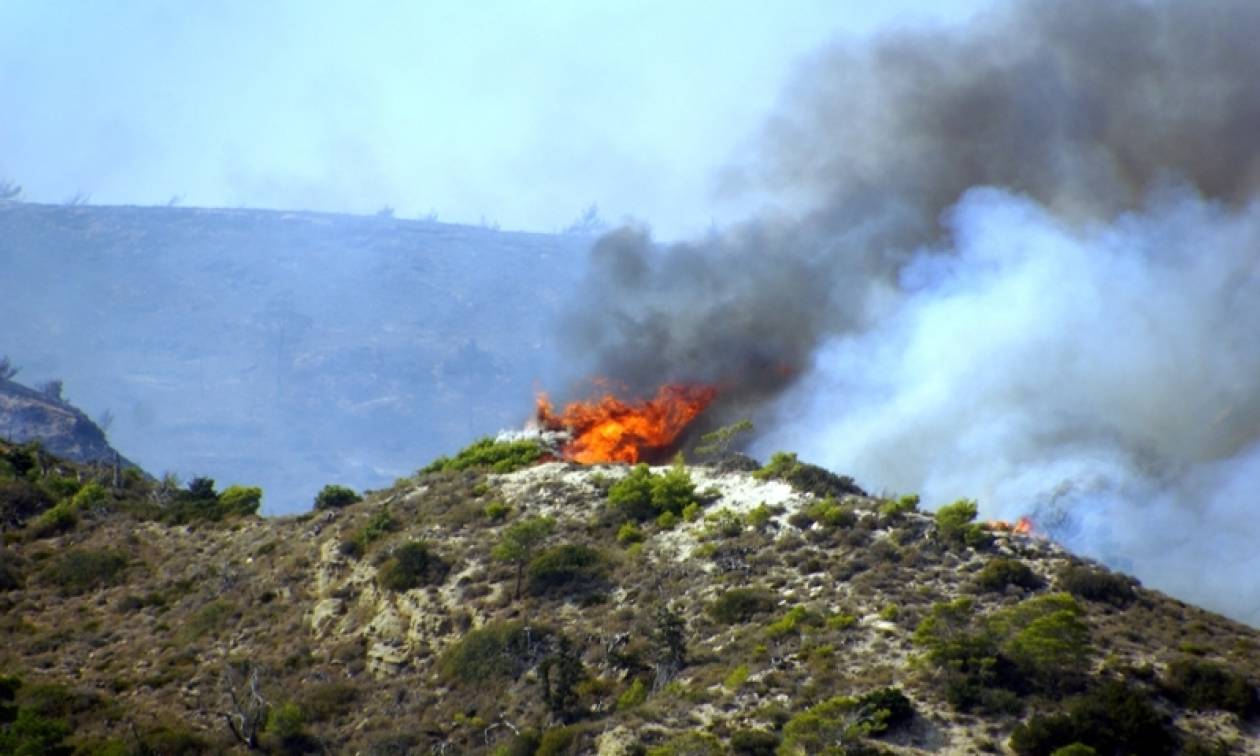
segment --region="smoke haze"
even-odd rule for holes
[[[640,391],[666,380],[715,381],[726,393],[714,422],[750,414],[764,432],[754,451],[788,448],[851,475],[875,490],[919,491],[934,505],[962,496],[976,497],[988,517],[1032,513],[1040,526],[1069,546],[1135,573],[1147,583],[1256,624],[1260,619],[1255,492],[1260,490],[1260,64],[1260,6],[1238,0],[1189,3],[1034,0],[1008,5],[961,30],[898,33],[867,44],[838,44],[812,59],[786,94],[757,151],[725,176],[732,190],[773,198],[776,209],[725,233],[661,250],[644,229],[621,228],[595,245],[585,301],[569,318],[569,344],[597,371]]]

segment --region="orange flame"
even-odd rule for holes
[[[695,386],[672,384],[661,387],[653,399],[638,401],[623,401],[610,394],[588,401],[569,403],[558,415],[545,393],[538,396],[536,414],[539,424],[548,430],[568,430],[574,435],[562,450],[564,458],[584,464],[607,462],[637,463],[643,455],[669,449],[681,433],[716,397],[717,389],[711,386]]]
[[[992,520],[985,523],[985,526],[990,530],[994,531],[1007,532],[1022,535],[1034,535],[1034,529],[1032,519],[1026,516],[1022,516],[1014,523],[1002,520]]]

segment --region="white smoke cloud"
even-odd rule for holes
[[[1033,200],[999,188],[974,188],[943,215],[948,244],[920,249],[902,270],[897,291],[869,329],[837,336],[819,349],[811,373],[778,402],[778,425],[757,446],[760,454],[783,447],[855,477],[870,489],[921,493],[932,506],[965,496],[979,499],[984,516],[1007,518],[1032,513],[1044,529],[1068,546],[1138,575],[1145,583],[1255,624],[1260,622],[1257,498],[1260,480],[1260,204],[1235,208],[1200,197],[1193,189],[1164,187],[1137,210],[1086,224],[1067,222]]]

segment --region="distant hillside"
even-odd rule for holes
[[[133,464],[124,458],[108,443],[104,431],[80,410],[67,402],[47,393],[33,390],[14,381],[0,378],[0,438],[19,443],[38,441],[50,452],[73,461],[84,463],[96,462],[113,464],[116,460],[129,467]]]
[[[0,670],[0,749],[91,754],[299,753],[659,756],[778,756],[1011,753],[1027,756],[1260,754],[1260,632],[1154,592],[1035,536],[974,522],[968,501],[923,514],[914,497],[868,497],[848,479],[781,457],[763,469],[745,459],[652,469],[545,462],[527,445],[480,447],[358,501],[352,491],[328,490],[321,510],[293,518],[252,517],[252,491],[215,491],[201,481],[184,490],[129,475],[119,488],[91,482],[91,473],[0,443],[0,505],[43,500],[0,519]]]
[[[264,487],[266,511],[294,512],[307,508],[324,481],[377,488],[411,472],[423,461],[495,428],[518,425],[529,410],[535,385],[552,385],[568,371],[551,358],[551,319],[582,269],[589,238],[517,233],[431,222],[312,213],[222,209],[58,206],[0,202],[0,321],[5,324],[0,347],[33,380],[63,379],[68,398],[94,415],[109,409],[115,417],[111,438],[154,474],[172,471]]]

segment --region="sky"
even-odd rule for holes
[[[721,187],[722,169],[750,148],[797,65],[830,40],[910,24],[950,24],[965,20],[986,5],[980,0],[854,2],[850,0],[577,2],[161,2],[154,0],[5,0],[0,9],[0,178],[21,184],[27,201],[58,203],[79,195],[94,204],[237,206],[372,213],[388,206],[398,215],[539,231],[563,230],[593,203],[612,225],[630,218],[649,224],[659,238],[683,238],[749,214],[762,199],[734,196]]]

